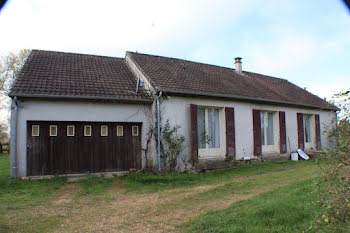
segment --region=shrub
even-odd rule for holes
[[[185,137],[182,135],[178,135],[178,129],[182,127],[178,125],[171,127],[169,121],[167,120],[162,131],[162,153],[165,165],[166,165],[166,169],[171,172],[175,171],[178,164],[179,157],[181,153],[184,149],[184,145]]]
[[[319,183],[320,191],[320,198],[317,203],[323,207],[323,213],[319,216],[320,218],[315,230],[323,232],[327,231],[332,232],[349,232],[350,228],[350,114],[349,110],[350,98],[350,91],[345,91],[335,96],[337,97],[341,96],[342,103],[338,105],[342,106],[341,119],[338,123],[338,127],[334,128],[329,135],[331,140],[335,141],[335,146],[333,150],[325,154],[324,153],[325,165],[321,182]]]

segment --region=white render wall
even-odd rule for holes
[[[286,115],[287,149],[288,153],[297,149],[297,120],[296,113],[299,112],[306,114],[320,114],[321,136],[321,143],[322,147],[331,147],[326,131],[336,116],[334,112],[310,109],[299,108],[258,104],[237,101],[223,100],[218,100],[207,98],[201,98],[179,97],[172,96],[164,99],[161,106],[162,110],[162,124],[164,125],[166,120],[169,120],[171,125],[180,125],[179,133],[184,135],[186,139],[186,146],[183,155],[190,156],[190,104],[195,104],[200,106],[215,107],[233,107],[235,111],[236,158],[240,159],[244,156],[248,156],[253,157],[253,134],[252,109],[257,109],[269,111],[285,111]],[[58,101],[32,101],[24,101],[18,112],[17,156],[18,166],[18,176],[22,177],[26,176],[26,156],[27,121],[35,120],[52,121],[90,121],[113,122],[139,122],[143,123],[142,132],[142,149],[146,148],[146,135],[153,121],[153,113],[154,105],[90,102]],[[155,164],[157,159],[155,146],[157,142],[153,141],[150,146],[152,159]],[[225,125],[220,128],[221,146],[225,147],[225,131],[224,133]],[[225,148],[220,156],[215,158],[224,158],[226,151]],[[143,166],[145,165],[144,152],[141,152]],[[278,124],[274,124],[274,128],[275,132],[279,132]],[[225,124],[224,118],[220,118],[220,124]],[[279,142],[274,141],[279,152]],[[274,119],[275,123],[279,119],[275,117]],[[313,126],[310,132],[314,132]],[[14,125],[12,120],[11,127]],[[11,129],[11,134],[13,133],[13,129]],[[311,126],[315,123],[312,121]]]
[[[35,120],[50,121],[80,121],[113,122],[139,122],[143,123],[142,128],[142,135],[141,139],[142,149],[146,148],[146,135],[152,123],[152,116],[151,105],[144,104],[129,104],[113,103],[91,102],[86,101],[82,102],[68,101],[35,101],[31,100],[22,102],[22,107],[18,109],[17,142],[17,148],[18,176],[22,177],[26,176],[26,156],[27,121]],[[155,163],[156,161],[154,144],[151,147],[151,154]],[[144,167],[144,153],[142,150],[142,162]],[[12,121],[10,126],[14,127],[14,122]],[[10,132],[13,133],[13,128]]]
[[[287,149],[287,153],[297,149],[298,142],[297,137],[297,112],[308,114],[320,114],[321,138],[321,145],[325,148],[331,146],[326,133],[327,127],[331,125],[336,116],[335,112],[329,111],[281,106],[277,106],[260,104],[226,100],[218,100],[207,98],[184,97],[170,96],[162,101],[163,115],[163,124],[168,119],[171,125],[180,125],[179,133],[184,135],[186,138],[186,147],[183,153],[190,155],[190,104],[195,104],[200,106],[217,107],[233,107],[235,114],[235,126],[236,148],[236,159],[240,159],[245,156],[254,157],[253,152],[253,127],[252,110],[255,109],[270,111],[284,111],[286,119]],[[275,124],[274,131],[279,133],[279,124]],[[277,143],[277,149],[279,152],[279,140]],[[220,132],[220,137],[226,133],[224,132]],[[226,124],[222,120],[219,124]],[[279,120],[275,116],[274,121]],[[314,132],[314,127],[310,129]],[[226,155],[222,153],[222,158]]]

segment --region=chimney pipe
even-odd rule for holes
[[[242,64],[241,59],[243,58],[239,57],[236,57],[235,60],[235,68],[237,73],[242,74]]]

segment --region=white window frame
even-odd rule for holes
[[[117,133],[116,131],[117,135],[117,136],[121,137],[124,136],[123,131],[123,126],[119,125],[117,127]],[[119,131],[120,130],[122,131]]]
[[[311,143],[311,118],[310,120],[311,116],[306,114],[304,115],[303,116],[303,122],[304,138],[304,142],[307,143]],[[308,121],[309,125],[309,141],[307,141],[307,134],[306,125],[306,121]]]
[[[57,125],[50,125],[49,136],[52,137],[56,137],[58,133],[58,130]],[[55,134],[52,133],[52,129],[55,128]]]
[[[139,126],[132,126],[132,136],[139,136]],[[134,133],[134,129],[137,129],[137,133]]]
[[[32,125],[32,136],[37,137],[41,136],[40,135],[40,125]],[[36,126],[38,130],[37,129],[37,134],[34,133],[34,129]]]
[[[84,136],[87,137],[91,137],[92,135],[92,126],[90,125],[85,125],[84,128]],[[87,134],[86,131],[87,128],[90,128],[90,132],[89,130],[90,134]]]
[[[206,142],[206,147],[204,148],[198,148],[198,152],[199,158],[206,158],[210,159],[225,158],[226,152],[226,125],[224,108],[222,107],[210,106],[198,106],[198,108],[206,109],[205,110],[205,131],[207,135],[209,131],[209,109],[211,108],[218,109],[219,113],[219,147],[217,148],[209,148],[209,144],[210,143]]]
[[[75,126],[73,125],[67,125],[67,137],[74,137],[75,135]],[[69,128],[73,128],[73,134],[69,134]]]
[[[280,144],[280,139],[279,137],[280,133],[278,113],[277,111],[265,110],[261,110],[260,112],[264,114],[264,122],[268,121],[268,113],[272,113],[273,115],[273,145],[267,145],[267,132],[268,128],[266,127],[264,127],[265,133],[265,144],[264,146],[261,142],[262,149],[262,153],[265,154],[274,153],[278,153],[281,151],[279,150]]]
[[[311,150],[311,149],[316,147],[316,143],[315,126],[315,119],[314,114],[303,114],[303,122],[304,140],[304,148],[307,150]],[[309,118],[310,124],[310,142],[306,142],[306,137],[305,126],[306,118]]]
[[[107,137],[108,135],[108,126],[106,125],[101,125],[100,131],[100,135],[103,137]],[[106,134],[103,134],[103,128],[106,128]]]

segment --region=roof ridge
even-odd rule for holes
[[[194,61],[189,60],[185,59],[172,57],[156,55],[143,53],[128,51],[126,52],[129,53],[140,55],[143,55],[155,57],[159,57],[169,59],[173,59],[175,60],[189,62],[199,64],[213,66],[215,67],[227,69],[235,71],[235,69],[233,68],[221,66],[207,63]]]
[[[120,58],[101,56],[52,51],[38,50],[34,49],[28,57],[24,65],[9,94],[10,98],[16,96],[26,98],[32,97],[35,98],[68,98],[93,99],[116,100],[125,101],[129,99],[134,102],[148,100],[151,102],[152,98],[141,86],[138,93],[132,93],[136,90],[137,80],[127,65],[124,58]]]
[[[126,53],[129,53],[139,55],[143,55],[155,57],[159,57],[168,59],[172,59],[180,61],[188,62],[193,63],[215,67],[222,68],[234,71],[236,71],[234,68],[217,65],[201,62],[178,58],[173,57],[156,55],[144,53],[134,52],[130,51],[126,51]],[[289,81],[286,79],[274,76],[267,75],[259,73],[243,70],[243,72],[244,73],[240,74],[237,72],[236,72],[237,74],[242,76],[247,75],[252,78],[249,74],[253,74],[260,75],[270,78],[282,80]],[[245,74],[246,73],[248,74]]]
[[[60,51],[48,50],[32,49],[32,52],[37,52],[54,53],[60,54],[75,55],[89,56],[94,57],[107,58],[116,59],[120,59],[122,60],[126,58],[121,57],[117,57],[102,55],[91,54],[83,53],[68,52]]]
[[[135,52],[131,51],[126,51],[126,53],[136,54],[150,56],[155,57],[159,57],[168,59],[172,59],[180,61],[188,62],[193,63],[215,67],[222,68],[234,71],[236,70],[233,68],[217,65],[201,62],[178,58],[173,57],[156,55],[144,53]],[[123,60],[126,58],[120,57],[116,57],[103,55],[89,54],[85,53],[69,52],[50,50],[49,50],[32,49],[32,52],[39,52],[56,53],[60,54],[79,55],[106,58],[115,59],[119,59]],[[243,75],[238,73],[236,74],[244,76],[244,72],[249,74],[247,74],[250,78],[249,73],[258,75],[261,75],[270,78],[278,79],[287,81],[289,80],[273,76],[263,74],[244,70]]]
[[[286,79],[274,76],[267,75],[259,73],[248,71],[242,71],[245,73],[249,73],[245,75],[248,75],[248,77],[250,73],[251,74],[260,75],[265,77],[270,78],[276,79],[284,81],[289,81]]]
[[[300,87],[297,85],[293,83],[288,81],[289,80],[285,80],[292,85],[293,85],[298,88],[302,90],[304,90],[304,92],[308,93],[308,94],[313,96],[321,100],[325,103],[332,106],[335,106],[335,104],[331,104],[333,103],[327,101],[326,99],[319,96],[315,94],[314,94],[306,89],[305,87],[305,89]]]
[[[137,63],[138,62],[134,60],[132,56],[128,56],[131,61],[140,72],[147,80],[155,90],[159,90],[159,88],[156,84],[153,79],[151,79],[147,73],[142,67],[142,66]],[[134,52],[130,52],[128,51],[127,50],[125,58],[126,56],[127,58],[127,55],[132,53]],[[130,70],[132,70],[132,69],[127,62],[126,62]]]
[[[136,82],[139,80],[138,79],[138,78],[134,72],[133,73],[126,60],[127,59],[122,59],[124,60],[122,61],[127,68],[128,70],[129,68],[132,78],[133,76]],[[139,85],[138,90],[138,91],[142,92],[142,94],[148,97],[150,97],[150,96],[146,89],[143,87]],[[136,91],[137,85],[138,83],[136,83],[135,88]],[[136,94],[138,94],[137,92]]]
[[[218,95],[225,92],[229,95],[250,96],[256,98],[270,99],[278,102],[283,101],[287,101],[294,102],[297,106],[316,105],[321,109],[323,108],[335,110],[338,109],[321,98],[309,92],[290,82],[286,79],[271,76],[248,71],[244,71],[240,74],[231,68],[181,59],[128,51],[127,54],[134,62],[145,69],[143,73],[152,75],[150,79],[158,84],[160,89],[175,92],[191,94],[195,89],[197,93],[211,93],[211,96]],[[302,99],[297,97],[289,97],[294,90],[304,94],[306,99]],[[185,72],[178,73],[182,66],[188,67]],[[224,79],[216,80],[214,78],[224,77]]]

